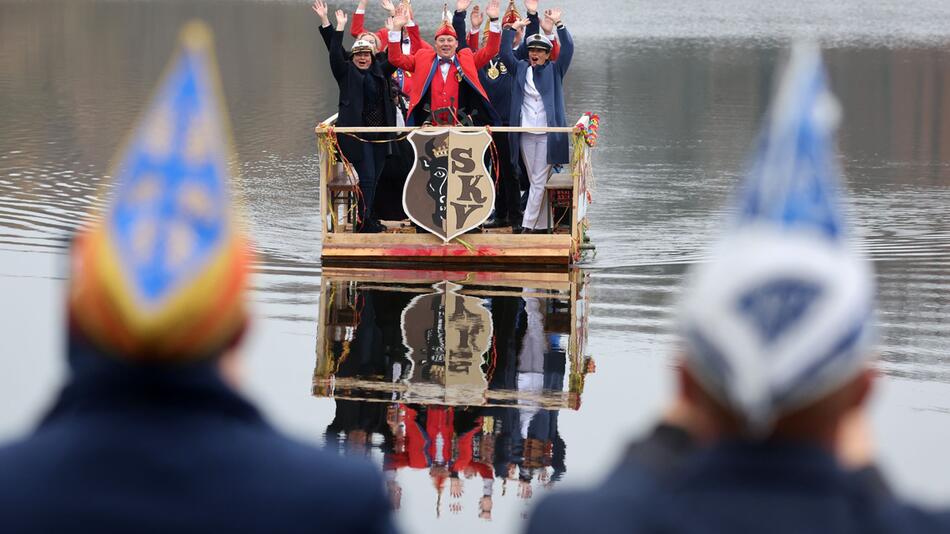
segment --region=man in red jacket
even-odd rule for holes
[[[485,10],[490,20],[490,31],[486,46],[474,53],[468,49],[458,50],[458,37],[449,20],[445,19],[436,33],[434,50],[423,48],[410,55],[405,55],[400,44],[400,32],[408,22],[408,17],[402,8],[393,19],[393,31],[389,33],[389,61],[395,66],[409,72],[417,81],[411,88],[407,125],[420,125],[426,122],[451,125],[459,124],[468,116],[475,125],[499,125],[499,119],[478,77],[478,71],[483,67],[498,53],[500,42],[500,0],[491,0]]]

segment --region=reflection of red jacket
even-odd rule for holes
[[[410,94],[410,105],[407,115],[410,116],[430,87],[432,79],[436,72],[438,64],[436,50],[429,48],[423,48],[410,55],[404,55],[399,42],[389,42],[388,49],[388,58],[391,64],[410,73],[417,80],[412,85]],[[469,49],[464,49],[457,52],[456,56],[458,63],[461,67],[464,80],[479,93],[485,102],[489,101],[488,97],[478,78],[478,70],[487,65],[492,58],[498,54],[500,42],[500,33],[490,32],[485,47],[474,53]],[[424,80],[423,84],[418,82]]]
[[[452,458],[452,449],[454,433],[454,412],[452,408],[429,406],[426,415],[426,431],[429,442],[428,457],[431,463],[436,463],[441,458],[441,465],[448,465]]]
[[[426,436],[417,421],[417,412],[409,407],[402,405],[399,407],[405,410],[405,417],[404,422],[406,430],[404,451],[389,454],[384,460],[385,469],[399,469],[406,467],[421,469],[428,467],[429,463],[426,457]]]
[[[466,467],[472,463],[474,456],[473,444],[475,435],[482,430],[480,423],[474,429],[459,437],[457,444],[458,450],[457,456],[451,470],[457,472],[463,471]]]

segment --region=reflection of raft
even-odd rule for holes
[[[491,132],[566,132],[572,136],[574,147],[571,165],[551,176],[546,189],[547,202],[544,216],[549,228],[550,234],[511,234],[509,229],[486,230],[465,233],[447,242],[429,232],[417,233],[410,221],[382,221],[389,231],[384,233],[366,234],[354,232],[356,205],[360,200],[354,172],[341,162],[337,162],[336,138],[341,135],[361,136],[375,131],[403,136],[414,130],[423,133],[448,130],[459,133],[485,132],[485,128],[334,127],[335,115],[316,127],[321,166],[320,187],[320,212],[322,224],[322,264],[353,265],[362,262],[410,262],[436,264],[532,264],[563,266],[578,262],[583,251],[592,247],[586,243],[587,213],[593,176],[590,155],[590,149],[580,128],[588,125],[587,117],[582,117],[575,128],[546,128],[496,127]]]
[[[555,409],[579,407],[585,376],[592,367],[591,360],[584,357],[587,327],[587,298],[584,275],[578,271],[533,273],[491,272],[481,273],[415,270],[360,270],[325,268],[322,274],[316,365],[313,384],[314,395],[354,400],[421,404],[483,406],[530,406]],[[538,354],[543,354],[545,375],[563,377],[529,391],[494,375],[496,367],[523,368],[522,354],[505,353],[503,346],[526,346],[529,333],[521,332],[519,339],[505,338],[505,322],[515,323],[512,317],[501,314],[514,303],[524,308],[526,302],[534,302],[544,329],[535,333],[545,344]],[[402,333],[399,337],[380,332],[378,325],[394,324]],[[555,346],[549,341],[552,337],[568,341]],[[402,374],[388,373],[395,364]],[[366,336],[377,336],[369,342]]]

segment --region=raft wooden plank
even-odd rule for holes
[[[440,384],[423,382],[381,382],[349,377],[338,377],[329,378],[324,375],[315,374],[312,381],[312,392],[315,396],[367,402],[383,402],[392,403],[394,394],[398,402],[408,402],[421,405],[472,406],[474,405],[489,407],[496,406],[516,408],[520,406],[535,406],[544,409],[560,410],[565,409],[577,410],[580,405],[579,395],[569,391],[553,391],[529,392],[514,390],[485,390],[473,393],[462,388],[448,387]]]
[[[570,288],[571,281],[571,273],[564,271],[523,272],[513,271],[487,271],[475,272],[456,270],[432,269],[357,269],[342,267],[322,267],[321,276],[328,280],[340,279],[346,281],[362,281],[382,284],[391,283],[426,283],[430,284],[446,280],[457,282],[461,284],[507,287],[532,287],[540,289],[549,289],[566,290]]]
[[[343,245],[399,246],[403,245],[418,246],[436,246],[446,248],[465,247],[454,240],[445,245],[440,238],[428,233],[380,233],[370,234],[348,233],[327,235],[326,244]],[[482,246],[515,247],[550,247],[555,248],[569,246],[572,237],[568,234],[526,234],[487,233],[483,234],[465,234],[459,237],[474,247]]]
[[[404,127],[377,127],[354,126],[350,127],[333,127],[333,131],[337,133],[404,133],[418,130],[423,131],[440,131],[450,127],[444,126]],[[500,127],[491,127],[491,132],[505,133],[514,132],[541,133],[574,133],[574,127]],[[479,132],[484,131],[487,127],[451,127],[452,131],[459,132]],[[329,124],[320,124],[315,129],[316,134],[321,135],[327,135]]]
[[[570,260],[571,236],[564,234],[515,235],[507,234],[467,234],[462,237],[472,248],[453,242],[446,244],[432,234],[407,234],[385,233],[380,234],[327,234],[322,253],[323,259],[372,259],[381,261],[394,260],[479,263],[543,263],[555,265],[567,265]]]

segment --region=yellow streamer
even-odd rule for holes
[[[471,253],[475,253],[476,251],[475,247],[458,237],[456,237],[455,240],[456,241],[464,247]]]

